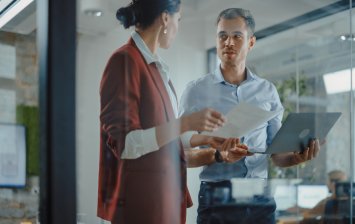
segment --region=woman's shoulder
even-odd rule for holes
[[[131,59],[135,61],[141,57],[141,55],[138,49],[138,48],[133,45],[129,43],[126,44],[117,49],[112,53],[111,58],[112,58]]]

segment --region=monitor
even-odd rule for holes
[[[275,189],[274,197],[276,204],[276,210],[279,211],[283,211],[288,209],[289,208],[296,206],[297,202],[297,193],[296,186],[294,185],[277,185]]]
[[[297,203],[298,207],[307,208],[312,208],[319,202],[324,199],[329,195],[329,191],[327,186],[325,185],[298,185],[297,188]]]
[[[26,148],[25,127],[20,125],[8,124],[0,124],[0,183],[0,187],[24,187],[26,182]]]
[[[343,198],[349,198],[350,196],[351,189],[350,182],[338,182],[337,184],[336,182],[335,195],[336,193],[336,198],[342,199]],[[353,183],[352,194],[353,199],[355,196],[355,183]]]

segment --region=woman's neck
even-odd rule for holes
[[[157,30],[153,27],[149,27],[143,30],[141,29],[136,29],[136,31],[141,37],[147,46],[154,55],[155,55],[157,50],[159,46],[159,35]]]

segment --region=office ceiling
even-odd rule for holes
[[[183,8],[182,7],[183,21],[198,20],[204,20],[213,22],[218,14],[221,10],[230,7],[241,7],[251,10],[257,23],[257,30],[263,29],[314,10],[323,7],[332,3],[337,2],[337,0],[296,0],[262,0],[208,0],[182,0]],[[114,29],[120,29],[120,26],[115,18],[115,13],[118,8],[128,4],[130,0],[107,0],[103,1],[99,0],[78,0],[78,30],[83,33],[97,35],[104,34]],[[101,6],[104,13],[102,17],[95,17],[84,15],[83,10],[89,4],[95,4]],[[98,3],[92,3],[96,1]]]
[[[188,26],[190,21],[205,21],[212,24],[221,10],[231,7],[239,7],[249,9],[253,14],[257,24],[256,31],[262,30],[300,16],[333,3],[338,2],[338,0],[271,0],[188,0],[182,0],[183,6],[181,26]],[[254,54],[253,50],[249,56],[249,61],[262,61],[270,55],[287,54],[293,56],[295,48],[304,47],[307,49],[322,49],[322,46],[328,46],[330,41],[335,41],[334,38],[341,35],[350,33],[350,28],[349,12],[345,11],[310,22],[293,29],[289,29],[272,36],[272,38],[265,38],[258,40],[254,51],[259,53]],[[94,35],[98,35],[105,34],[114,29],[123,29],[115,18],[115,13],[118,8],[128,4],[130,0],[108,0],[104,1],[98,0],[78,0],[82,3],[86,1],[99,1],[104,12],[104,16],[97,18],[87,16],[82,13],[83,8],[81,4],[78,4],[78,31],[85,34]],[[259,48],[263,50],[255,50]],[[355,19],[352,23],[355,24]]]

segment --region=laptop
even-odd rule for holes
[[[316,138],[323,141],[330,130],[334,125],[341,115],[341,112],[325,112],[323,113],[290,113],[275,136],[271,144],[265,151],[258,149],[250,149],[249,151],[254,153],[271,154],[289,152],[300,152],[306,148],[311,140]]]

